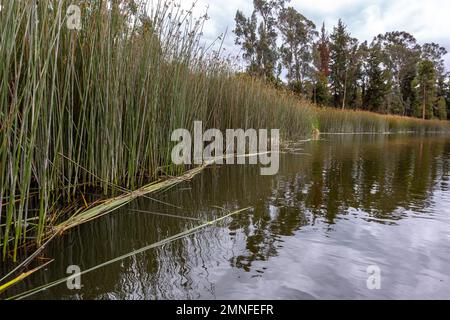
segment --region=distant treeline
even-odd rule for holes
[[[333,106],[337,108],[361,109],[375,112],[424,118],[447,119],[450,114],[450,95],[449,82],[450,74],[446,70],[443,58],[447,53],[446,49],[435,43],[419,44],[413,35],[406,32],[393,31],[376,36],[371,43],[361,42],[351,36],[341,19],[329,34],[324,23],[319,33],[315,24],[293,8],[286,5],[290,0],[253,0],[254,9],[251,17],[246,17],[241,11],[237,11],[235,22],[236,44],[242,47],[243,57],[247,64],[246,72],[288,89],[318,104]]]

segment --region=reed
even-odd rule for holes
[[[194,18],[191,11],[183,11],[175,1],[158,1],[149,9],[144,2],[122,1],[31,0],[27,1],[1,1],[0,24],[0,240],[3,259],[18,260],[18,250],[30,243],[41,245],[55,227],[76,224],[80,208],[91,206],[84,195],[90,189],[100,190],[106,196],[114,197],[142,187],[156,180],[162,175],[179,175],[189,168],[172,165],[170,156],[173,144],[170,140],[171,132],[177,128],[192,129],[194,120],[201,120],[206,127],[222,129],[232,128],[281,128],[282,138],[287,139],[310,135],[314,128],[324,132],[375,132],[416,130],[421,131],[449,130],[447,122],[427,122],[352,111],[346,112],[318,108],[259,80],[235,73],[232,61],[220,58],[220,54],[202,46],[200,40],[205,17]],[[68,7],[74,4],[81,8],[81,30],[72,30],[67,27]]]

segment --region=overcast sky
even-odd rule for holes
[[[291,0],[290,6],[292,6],[305,16],[311,20],[319,27],[324,21],[329,32],[341,17],[353,36],[362,41],[366,40],[371,41],[377,34],[393,31],[406,31],[414,35],[420,43],[431,42],[436,42],[450,50],[450,0],[323,0]],[[253,0],[198,0],[196,12],[200,13],[209,7],[208,11],[211,18],[207,23],[204,31],[207,42],[213,40],[228,28],[228,35],[224,42],[229,53],[238,53],[239,49],[234,46],[234,35],[232,31],[234,27],[234,17],[238,9],[244,12],[247,16],[251,14],[253,6]],[[447,67],[450,71],[450,54],[446,58]],[[184,6],[189,6],[192,0],[182,0]]]

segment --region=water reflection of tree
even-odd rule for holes
[[[237,227],[252,223],[256,227],[247,238],[247,248],[249,252],[236,258],[232,265],[249,270],[254,260],[265,260],[277,255],[277,249],[283,235],[291,235],[303,226],[314,223],[319,218],[330,224],[334,224],[337,218],[348,214],[352,208],[362,211],[362,217],[382,223],[394,223],[406,216],[409,210],[419,213],[425,213],[427,208],[432,204],[432,196],[435,189],[440,187],[443,191],[448,189],[449,153],[450,146],[447,138],[435,137],[431,138],[380,136],[376,137],[345,137],[328,142],[315,143],[309,147],[310,159],[288,156],[283,160],[281,173],[272,179],[270,195],[265,201],[260,201],[252,221],[243,221],[243,218],[235,218]],[[274,206],[280,212],[274,217],[270,217],[270,206]]]
[[[430,205],[431,194],[442,173],[442,166],[438,165],[437,157],[442,160],[443,149],[449,146],[441,139],[437,138],[433,140],[425,138],[419,140],[409,141],[409,139],[392,137],[389,143],[380,145],[376,142],[366,143],[343,143],[332,146],[333,152],[328,152],[329,147],[323,145],[318,147],[318,151],[313,153],[312,172],[305,201],[306,207],[312,211],[314,215],[325,216],[329,223],[333,223],[338,214],[345,214],[350,207],[363,210],[370,216],[397,219],[402,217],[395,216],[397,209],[413,209],[418,212]],[[447,164],[449,159],[444,159]]]

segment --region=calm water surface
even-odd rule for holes
[[[67,265],[77,265],[86,269],[163,239],[220,216],[225,212],[252,206],[253,210],[230,218],[188,237],[110,265],[82,276],[82,290],[72,292],[63,284],[37,294],[32,298],[47,299],[336,299],[348,298],[363,299],[450,298],[450,200],[449,181],[450,159],[450,138],[441,136],[421,137],[395,135],[359,136],[325,136],[323,140],[306,143],[281,155],[279,175],[271,177],[260,176],[258,166],[225,166],[210,168],[194,179],[153,197],[159,201],[141,199],[114,213],[74,230],[53,243],[45,255],[56,259],[47,269],[34,275],[9,293],[17,293],[65,277]],[[369,290],[366,285],[367,267],[375,264],[381,269],[381,290]]]

